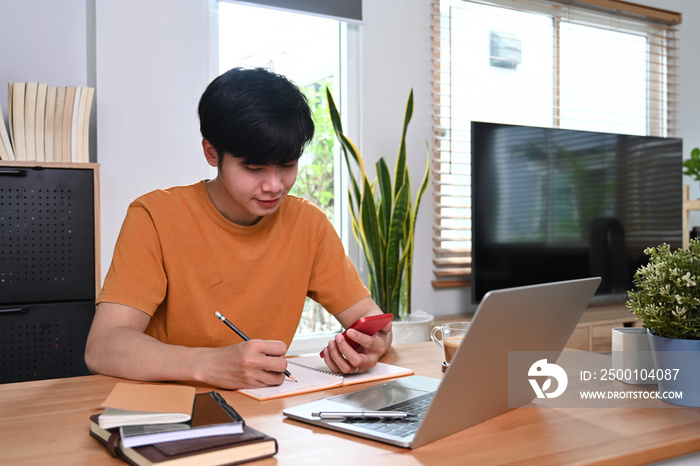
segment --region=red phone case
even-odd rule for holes
[[[354,329],[371,336],[375,334],[389,322],[393,319],[393,315],[389,313],[384,313],[386,314],[374,315],[360,318],[351,325],[348,329]],[[360,345],[346,335],[347,330],[342,333],[343,336],[353,349],[357,349]],[[323,353],[322,350],[321,353],[321,357]]]

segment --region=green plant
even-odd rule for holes
[[[642,320],[644,327],[660,337],[684,339],[700,339],[700,240],[692,239],[687,250],[679,249],[672,252],[668,244],[645,249],[645,254],[650,256],[648,264],[640,267],[635,274],[634,281],[636,289],[628,292],[627,307]]]
[[[318,206],[333,220],[334,216],[334,173],[333,128],[327,111],[326,96],[322,89],[332,84],[332,79],[326,78],[305,88],[304,92],[309,102],[315,127],[314,138],[305,149],[300,164],[297,180],[290,193],[290,194],[310,200]]]
[[[326,89],[331,121],[349,170],[351,184],[348,194],[354,235],[363,250],[369,268],[369,287],[372,297],[380,308],[400,319],[411,312],[411,290],[415,227],[419,204],[429,182],[430,167],[428,159],[424,176],[417,193],[414,207],[411,200],[411,187],[409,171],[406,165],[406,132],[413,113],[413,91],[411,90],[406,107],[399,152],[395,167],[393,186],[386,160],[382,156],[375,165],[378,180],[370,182],[362,156],[354,144],[343,133],[340,117],[330,91]],[[359,177],[355,176],[354,171],[359,169]]]
[[[695,181],[700,181],[700,147],[692,149],[690,158],[683,161],[683,166],[685,169],[683,174],[693,177]]]
[[[300,162],[297,180],[289,194],[310,200],[323,210],[332,222],[334,218],[335,203],[334,194],[334,133],[327,107],[325,88],[333,86],[333,77],[328,77],[306,86],[303,90],[309,103],[315,128],[313,139],[305,149]],[[323,333],[337,333],[343,330],[336,319],[319,304],[307,297],[305,301],[301,319],[296,334]]]

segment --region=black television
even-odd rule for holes
[[[598,276],[603,279],[592,303],[608,303],[625,301],[636,269],[646,262],[645,248],[667,242],[673,250],[682,246],[682,139],[666,138],[477,122],[471,123],[472,181],[472,301],[477,304],[489,290],[564,280]]]

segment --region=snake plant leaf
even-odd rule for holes
[[[404,176],[402,187],[405,186],[409,193],[411,192],[411,185],[409,171],[407,167],[403,170]],[[411,225],[412,224],[410,216],[406,216],[404,225],[405,231],[404,229],[404,234],[409,234]],[[410,194],[407,201],[407,209],[410,213],[412,209],[411,199]]]
[[[366,177],[364,169],[364,164],[362,158],[359,153],[359,151],[352,141],[348,138],[338,129],[334,128],[336,136],[341,143],[341,151],[343,152],[346,163],[352,177],[354,170],[350,162],[350,158],[346,155],[349,153],[356,162],[356,163],[360,169],[361,176]]]
[[[427,189],[430,179],[430,153],[429,148],[426,141],[426,167],[421,184],[417,193],[416,194],[415,204],[413,214],[413,222],[411,226],[411,232],[415,231],[416,219],[417,221],[419,206],[423,195]],[[411,238],[413,237],[413,234],[410,234]]]
[[[365,176],[364,164],[358,150],[352,142],[346,137],[344,135],[342,127],[342,123],[336,106],[329,88],[326,88],[327,99],[331,121],[335,133],[341,143],[341,146],[345,152],[350,154],[360,168],[362,175]],[[347,160],[348,167],[351,169],[349,162]]]
[[[418,209],[421,199],[424,193],[427,189],[430,179],[430,149],[426,140],[426,167],[421,185],[417,194],[416,195],[415,208],[414,219],[417,217]]]
[[[398,278],[400,280],[403,275],[403,269],[399,270],[399,260],[401,256],[401,248],[404,242],[405,235],[404,226],[406,222],[406,217],[410,212],[407,208],[410,195],[410,191],[404,183],[395,200],[386,246],[386,283],[387,289],[392,290]]]
[[[366,176],[364,170],[364,164],[357,148],[352,141],[348,138],[342,133],[335,132],[337,136],[341,143],[341,149],[345,156],[347,166],[352,174],[354,170],[350,162],[350,158],[348,158],[346,154],[350,153],[355,160],[356,160],[361,172],[361,176]]]
[[[359,244],[361,240],[359,233],[359,223],[357,219],[357,213],[353,207],[353,203],[352,194],[350,190],[348,193],[348,202],[351,207],[350,211],[353,230],[354,235]]]
[[[350,203],[349,201],[350,208],[354,211],[356,208],[359,212],[361,205],[361,201],[362,197],[360,189],[354,176],[353,177],[351,173],[350,179],[351,187],[349,191],[349,197]],[[354,193],[354,199],[352,194]]]
[[[364,170],[364,164],[357,148],[351,140],[344,135],[342,127],[342,123],[336,106],[328,87],[326,90],[330,116],[334,132],[341,144],[341,149],[347,164],[350,176],[351,188],[353,190],[355,203],[353,204],[359,211],[361,202],[361,193],[356,179],[353,173],[353,168],[350,163],[350,159],[349,154],[359,167],[362,177],[366,177]],[[353,209],[352,198],[350,204]]]
[[[333,127],[337,133],[343,133],[342,124],[341,120],[330,89],[326,86],[326,92],[327,100],[329,108],[329,112],[331,119]]]
[[[405,279],[410,269],[408,262],[411,255],[407,249],[404,250],[398,263],[397,269],[398,273],[396,274],[394,283],[392,283],[390,301],[397,311],[397,316],[401,308],[401,300],[404,295],[407,297],[406,293],[409,284],[412,280]],[[404,315],[410,314],[410,299],[406,299],[405,307],[403,310]]]
[[[411,89],[406,107],[399,152],[395,168],[395,181],[394,194],[396,196],[401,188],[401,186],[405,181],[406,159],[406,137],[408,126],[412,118],[413,110],[413,90]]]
[[[388,231],[389,225],[391,219],[393,204],[392,199],[393,195],[390,175],[387,164],[382,156],[376,164],[376,169],[379,189],[378,194],[380,208],[379,209],[379,219],[381,227],[381,231]]]
[[[384,246],[380,232],[377,217],[377,213],[372,188],[368,180],[365,178],[364,183],[362,201],[362,207],[360,217],[360,231],[363,238],[367,243],[371,260],[371,264],[376,272],[377,278],[376,280],[380,287],[378,291],[382,297],[384,294],[383,289],[385,265],[383,252]]]
[[[351,212],[351,221],[353,234],[357,242],[361,246],[365,258],[367,262],[369,269],[373,270],[375,266],[372,261],[373,257],[370,245],[355,212]],[[378,281],[378,277],[374,274],[370,274],[369,277],[370,280],[369,285],[370,292],[375,300],[381,286]]]

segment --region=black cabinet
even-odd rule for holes
[[[86,338],[92,321],[99,273],[96,234],[97,164],[46,164],[39,166],[13,164],[0,164],[0,383],[84,375],[89,374],[83,359]]]
[[[33,304],[0,308],[0,382],[4,383],[84,375],[90,374],[84,362],[84,349],[87,336],[95,309],[94,301]]]

